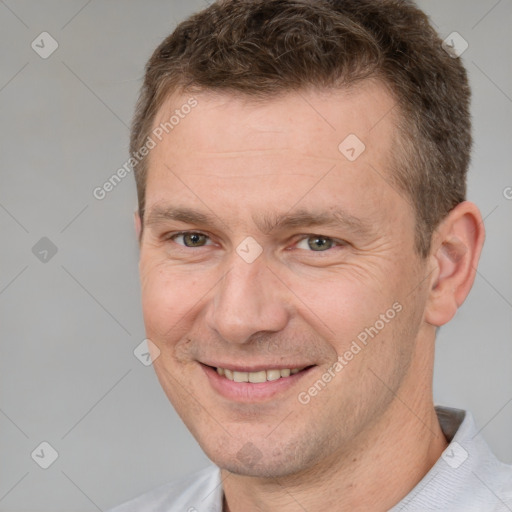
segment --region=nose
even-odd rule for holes
[[[264,332],[277,332],[285,328],[289,318],[288,303],[285,296],[287,290],[267,266],[262,256],[252,263],[247,263],[235,253],[233,257],[233,264],[215,289],[212,299],[208,304],[208,309],[205,317],[207,325],[226,341],[231,343],[242,344],[248,343],[254,334]]]

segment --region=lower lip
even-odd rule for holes
[[[296,384],[314,369],[314,367],[308,368],[288,377],[282,377],[273,381],[268,381],[260,383],[236,382],[218,374],[214,368],[201,364],[201,367],[207,376],[211,385],[214,390],[224,397],[230,400],[240,402],[261,402],[275,397],[278,393],[282,393],[294,386]]]

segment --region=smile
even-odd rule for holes
[[[252,372],[235,371],[218,367],[216,369],[218,374],[230,380],[230,381],[239,382],[262,383],[268,381],[274,381],[281,378],[285,378],[300,372],[306,367],[289,369],[271,369]]]
[[[216,393],[231,401],[247,403],[261,402],[273,399],[298,385],[298,382],[315,369],[317,365],[297,366],[293,368],[273,368],[265,369],[261,367],[240,367],[235,370],[233,367],[229,369],[221,366],[203,364],[199,364],[210,385]]]

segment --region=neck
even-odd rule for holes
[[[295,511],[301,508],[313,512],[330,510],[379,511],[389,510],[408,494],[432,467],[448,444],[442,432],[433,404],[431,386],[421,387],[416,379],[416,385],[412,384],[415,392],[404,394],[399,390],[393,401],[377,423],[356,436],[348,450],[345,445],[329,459],[298,474],[271,479],[257,478],[237,475],[222,469],[225,497],[224,511],[229,512],[241,512],[247,510],[265,512],[278,509],[282,512]],[[409,375],[418,376],[415,370],[424,372],[425,368],[414,368],[414,363]],[[405,382],[401,389],[410,389],[411,383]]]

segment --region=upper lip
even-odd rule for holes
[[[275,362],[266,364],[249,365],[236,363],[225,363],[203,362],[200,361],[201,364],[215,368],[219,368],[228,369],[232,371],[243,372],[256,372],[265,370],[280,369],[302,369],[314,365],[310,363],[299,364],[295,363],[282,363],[276,364]]]

